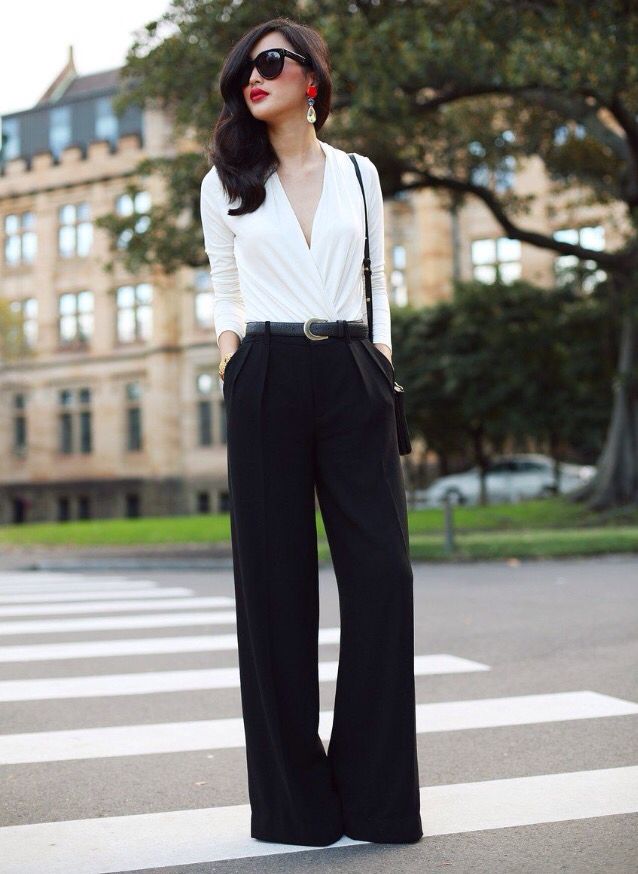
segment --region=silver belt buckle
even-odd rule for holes
[[[327,321],[318,317],[309,317],[304,323],[303,327],[304,333],[308,338],[314,340],[326,339],[331,335],[319,335],[312,332],[310,328],[310,323],[320,321]]]

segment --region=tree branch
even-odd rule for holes
[[[503,228],[506,236],[545,249],[552,250],[562,255],[574,255],[580,259],[593,260],[602,267],[606,267],[612,270],[622,270],[638,257],[638,242],[632,240],[631,244],[613,253],[588,249],[580,245],[567,243],[548,235],[524,229],[514,223],[507,214],[502,204],[489,188],[452,177],[441,177],[414,167],[406,166],[403,170],[415,173],[420,179],[402,186],[403,190],[426,187],[443,189],[474,195],[482,200]]]
[[[611,102],[610,109],[616,119],[626,134],[629,151],[628,165],[631,173],[631,181],[629,187],[629,193],[628,200],[631,200],[634,206],[638,201],[638,126],[634,115],[629,112],[618,96],[615,96]]]

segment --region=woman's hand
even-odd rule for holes
[[[218,340],[218,347],[220,352],[220,356],[223,357],[228,353],[235,352],[241,343],[241,339],[236,332],[229,329],[222,332]]]
[[[375,347],[385,355],[392,364],[392,352],[390,348],[386,344],[382,343],[374,343]]]

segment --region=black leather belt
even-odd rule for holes
[[[269,322],[271,334],[304,335],[312,340],[318,340],[333,336],[338,337],[343,337],[345,320],[330,321],[317,317],[312,317],[303,322],[281,322],[273,321]],[[350,337],[368,337],[368,324],[363,320],[347,321]],[[264,333],[266,329],[266,321],[247,321],[246,326],[246,334]]]

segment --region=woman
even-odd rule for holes
[[[318,32],[284,17],[254,27],[233,47],[221,71],[220,88],[224,103],[211,143],[211,167],[201,185],[201,215],[214,292],[214,317],[227,419],[227,450],[241,695],[245,733],[252,836],[261,840],[313,846],[327,846],[344,835],[369,842],[412,843],[422,837],[415,719],[413,596],[405,493],[396,436],[390,315],[384,276],[383,204],[377,169],[368,158],[356,154],[366,191],[374,304],[373,343],[367,337],[363,295],[364,209],[361,189],[349,155],[316,137],[329,112],[331,88],[327,46]],[[318,635],[319,613],[315,488],[324,522],[339,589],[340,647],[333,723],[327,755],[319,735]]]

